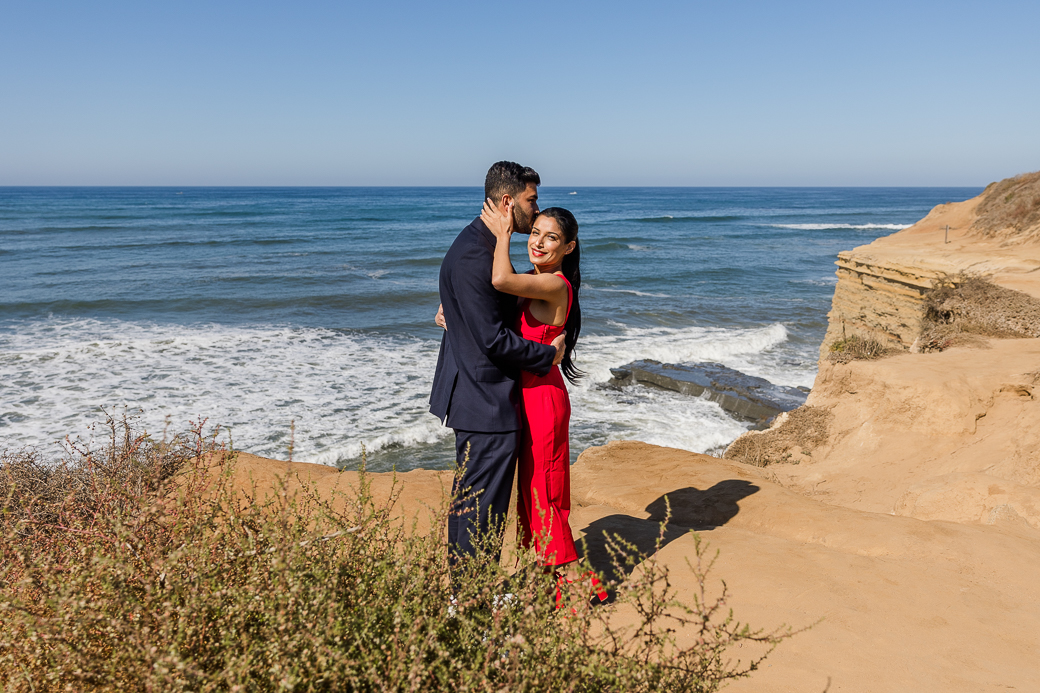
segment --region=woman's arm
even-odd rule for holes
[[[512,201],[504,215],[492,206],[491,201],[487,199],[480,217],[496,237],[492,275],[492,284],[498,291],[522,297],[552,301],[566,295],[566,281],[554,274],[517,274],[509,259],[509,247],[513,228]]]

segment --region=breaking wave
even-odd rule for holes
[[[452,435],[426,409],[439,346],[436,340],[383,336],[354,331],[279,326],[163,325],[113,320],[53,318],[19,323],[0,334],[0,433],[8,446],[34,445],[46,450],[68,435],[90,438],[90,424],[101,417],[98,406],[125,406],[141,412],[141,422],[150,432],[162,431],[167,416],[175,430],[201,415],[229,429],[236,448],[266,456],[286,458],[290,439],[290,421],[295,426],[294,459],[327,464],[351,464],[366,450],[372,454],[397,451],[401,467],[430,466],[429,455],[418,454],[431,446],[445,447]],[[776,324],[756,329],[616,327],[617,334],[582,336],[576,360],[589,376],[571,390],[574,411],[571,425],[573,454],[590,445],[627,437],[701,452],[735,438],[745,428],[709,401],[643,388],[618,391],[601,388],[612,368],[643,357],[668,362],[714,361],[785,384],[811,384],[814,364],[793,368],[769,353],[788,339],[786,327]]]

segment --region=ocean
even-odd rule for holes
[[[440,259],[458,232],[480,213],[482,191],[477,188],[0,188],[0,449],[34,446],[54,458],[65,436],[89,440],[103,408],[133,414],[147,431],[185,430],[189,421],[202,416],[238,449],[286,459],[291,442],[296,460],[355,468],[365,449],[370,470],[444,468],[453,464],[452,435],[426,409],[441,332],[434,324]],[[937,204],[973,198],[982,188],[540,188],[540,205],[568,207],[581,224],[583,329],[575,362],[588,376],[571,390],[571,455],[613,439],[632,439],[701,452],[725,446],[747,428],[710,401],[647,388],[608,389],[609,369],[643,357],[671,363],[712,361],[791,387],[812,385],[833,289],[835,255],[915,223]],[[529,267],[522,240],[514,239],[513,261],[520,272]]]

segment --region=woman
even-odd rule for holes
[[[523,414],[521,423],[517,480],[521,542],[526,547],[534,546],[545,566],[555,572],[557,579],[557,607],[562,606],[564,586],[584,579],[577,568],[577,554],[569,524],[570,502],[569,472],[570,468],[569,438],[570,402],[563,378],[564,374],[574,384],[583,374],[574,365],[572,355],[581,327],[581,314],[578,296],[580,285],[580,248],[577,236],[578,225],[572,213],[565,209],[554,207],[541,211],[536,217],[526,246],[533,270],[525,274],[516,274],[509,259],[509,246],[513,228],[512,204],[503,215],[489,201],[485,203],[481,218],[497,239],[493,265],[492,283],[496,289],[522,298],[515,330],[524,338],[548,344],[566,329],[565,352],[560,368],[555,366],[544,377],[522,371],[520,382]],[[594,575],[589,575],[595,596],[604,601],[607,596]]]

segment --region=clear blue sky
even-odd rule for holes
[[[1040,2],[1026,2],[804,2],[393,2],[65,2],[9,0],[0,4],[0,185],[480,185],[488,164],[505,157],[536,167],[547,185],[979,185],[1040,167]]]

